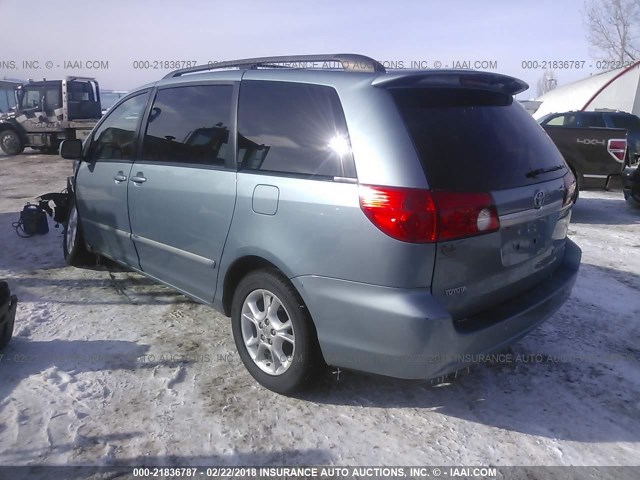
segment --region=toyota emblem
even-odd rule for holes
[[[545,194],[543,191],[539,190],[534,194],[534,206],[536,209],[540,209],[543,205],[545,200]]]

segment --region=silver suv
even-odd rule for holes
[[[504,75],[471,71],[386,71],[376,60],[354,54],[248,59],[180,70],[128,94],[99,122],[86,142],[67,141],[60,147],[63,158],[80,159],[70,186],[74,197],[65,234],[64,255],[70,265],[82,266],[105,257],[169,286],[230,316],[233,334],[240,357],[253,378],[275,392],[290,393],[303,387],[325,364],[409,379],[433,378],[458,369],[521,338],[557,310],[569,296],[578,272],[582,251],[566,237],[576,181],[552,141],[512,96],[528,88],[524,82]]]

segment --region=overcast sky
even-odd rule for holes
[[[128,90],[162,77],[168,69],[134,69],[134,61],[149,61],[152,68],[156,61],[173,60],[202,62],[268,55],[341,52],[361,53],[386,62],[421,60],[432,66],[437,61],[450,66],[455,62],[497,61],[497,71],[523,78],[532,88],[520,97],[535,98],[536,83],[544,70],[522,69],[522,61],[568,60],[585,61],[585,69],[554,70],[560,85],[598,72],[588,47],[583,22],[583,0],[498,0],[488,1],[460,0],[363,1],[333,0],[306,2],[300,0],[266,1],[167,0],[141,1],[112,0],[108,2],[32,0],[0,0],[4,45],[0,51],[0,78],[60,78],[66,75],[96,76],[103,88]],[[88,60],[98,61],[95,66],[109,67],[90,70],[83,68]],[[23,61],[38,62],[39,68],[23,69]],[[63,68],[70,61],[75,68]]]

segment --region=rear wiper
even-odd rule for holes
[[[532,178],[537,176],[541,174],[548,173],[562,169],[566,168],[565,167],[564,165],[557,165],[557,166],[546,168],[541,168],[533,170],[527,173],[526,176],[528,178]]]

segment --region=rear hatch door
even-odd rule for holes
[[[565,203],[566,179],[573,179],[563,158],[545,132],[513,98],[511,92],[498,88],[445,86],[409,86],[390,89],[421,159],[430,189],[434,191],[490,193],[500,221],[499,229],[490,233],[438,242],[431,293],[441,300],[456,320],[482,312],[519,295],[545,279],[562,260],[569,216]]]

